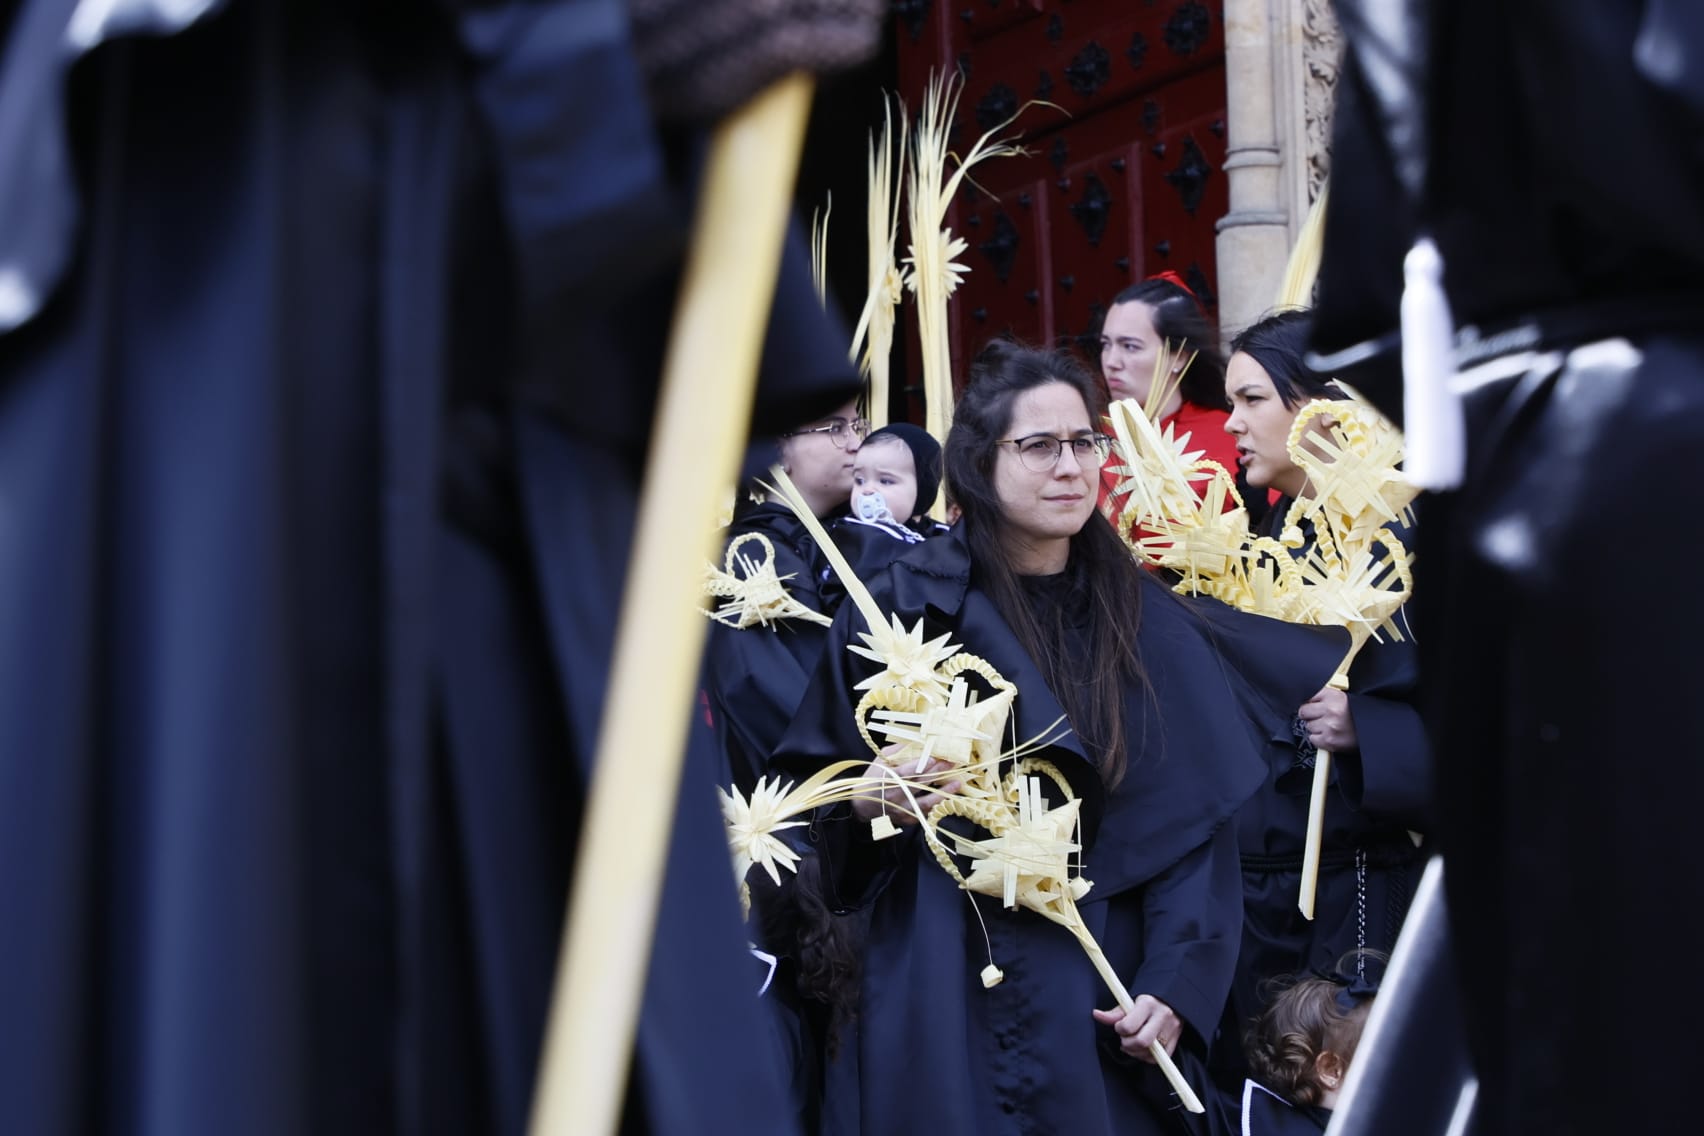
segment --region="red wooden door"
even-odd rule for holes
[[[1094,361],[1093,339],[1110,298],[1128,284],[1167,269],[1176,270],[1215,312],[1214,226],[1228,208],[1225,173],[1225,84],[1222,4],[1187,0],[902,0],[896,2],[900,88],[909,106],[919,106],[929,72],[957,66],[966,77],[955,126],[954,149],[961,153],[983,131],[1031,99],[1046,99],[1065,110],[1031,106],[1015,124],[1029,155],[993,160],[976,168],[954,205],[950,223],[968,242],[969,277],[953,298],[950,321],[955,375],[962,378],[965,360],[988,338],[1006,332],[1032,342],[1079,346]]]

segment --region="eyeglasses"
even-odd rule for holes
[[[1111,441],[1107,435],[1097,433],[1062,439],[1051,435],[1039,434],[1016,439],[1001,439],[995,444],[1009,444],[1015,446],[1025,466],[1035,472],[1047,472],[1054,469],[1065,446],[1069,445],[1077,462],[1084,466],[1099,466],[1108,457]]]
[[[846,449],[848,431],[861,440],[870,433],[870,424],[860,417],[849,420],[838,417],[827,420],[825,425],[795,430],[782,435],[783,438],[807,434],[826,433],[837,448]]]

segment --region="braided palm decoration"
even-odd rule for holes
[[[1040,738],[1005,748],[1016,688],[985,660],[965,653],[942,637],[926,641],[921,620],[912,629],[882,612],[781,469],[772,470],[782,497],[811,531],[869,627],[851,651],[882,664],[883,669],[857,686],[863,693],[855,711],[859,733],[878,759],[876,777],[860,762],[842,762],[824,769],[797,788],[760,781],[749,801],[736,790],[723,790],[723,808],[743,897],[745,873],[758,864],[776,881],[797,859],[774,833],[803,822],[795,819],[825,804],[876,794],[897,784],[903,789],[906,806],[938,862],[966,891],[999,897],[1006,907],[1030,909],[1071,931],[1126,1013],[1135,1013],[1134,1001],[1088,929],[1076,905],[1093,885],[1081,875],[1079,802],[1058,767],[1031,754],[1054,740],[1051,727]],[[1203,1106],[1164,1049],[1155,1043],[1150,1052],[1188,1110],[1199,1113]],[[951,780],[959,785],[925,812],[916,800]],[[954,817],[988,833],[976,840],[940,825]],[[872,836],[878,840],[898,832],[885,814],[872,822]],[[1050,781],[1065,803],[1049,809],[1043,797],[1042,780]],[[985,986],[997,985],[1004,977],[992,960],[982,976]],[[959,870],[954,854],[970,861],[969,874]],[[944,763],[944,769],[923,773],[931,760]],[[864,775],[838,776],[863,767]]]
[[[1148,478],[1157,483],[1133,488],[1130,506],[1119,526],[1128,543],[1143,562],[1178,573],[1178,592],[1211,596],[1237,608],[1298,623],[1346,627],[1351,634],[1351,647],[1330,684],[1347,690],[1349,667],[1369,637],[1403,638],[1395,616],[1412,592],[1411,554],[1392,533],[1391,525],[1411,522],[1411,504],[1418,491],[1402,477],[1403,440],[1400,432],[1364,400],[1354,399],[1313,401],[1298,412],[1286,444],[1291,458],[1308,475],[1307,490],[1292,503],[1278,540],[1249,534],[1243,504],[1221,513],[1227,494],[1236,495],[1230,475],[1210,461],[1189,462],[1176,441],[1159,433],[1132,400],[1115,403],[1109,413],[1136,479]],[[1298,908],[1312,919],[1331,754],[1322,750],[1317,756]],[[1199,500],[1190,483],[1204,475],[1212,481]],[[1312,525],[1313,544],[1300,557],[1294,554],[1307,544],[1302,525]]]
[[[794,599],[784,585],[794,574],[777,575],[773,545],[764,534],[751,532],[740,535],[730,542],[725,553],[723,570],[706,564],[705,591],[709,597],[726,601],[706,613],[711,618],[728,626],[743,630],[755,626],[773,627],[783,619],[799,619],[823,625],[832,624],[831,619]],[[762,559],[755,559],[741,550],[751,542],[761,547]]]

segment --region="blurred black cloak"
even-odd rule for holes
[[[627,6],[608,0],[469,4],[320,0],[161,3],[29,0],[11,13],[0,80],[0,1128],[13,1133],[519,1132],[525,1124],[686,220],[697,130],[657,130],[643,78],[671,72],[735,101],[797,64],[739,23],[719,27],[761,58],[741,74],[694,71],[690,52],[635,62]],[[787,1131],[755,992],[763,972],[745,953],[702,734],[689,755],[629,1094],[627,1131]],[[778,292],[756,429],[766,435],[844,402],[853,387],[841,334],[818,309],[795,243]],[[821,3],[797,5],[806,42],[862,55],[877,30],[867,15]],[[634,3],[635,27],[669,5]]]
[[[1420,499],[1415,593],[1425,709],[1437,759],[1438,835],[1469,1044],[1479,1077],[1478,1122],[1485,1133],[1664,1131],[1692,1124],[1681,1088],[1695,1075],[1700,1051],[1684,1009],[1629,982],[1692,941],[1704,869],[1693,835],[1704,784],[1697,737],[1697,645],[1704,637],[1704,596],[1696,580],[1704,543],[1693,494],[1674,491],[1704,444],[1704,8],[1687,0],[1397,0],[1338,0],[1346,47],[1334,129],[1332,187],[1315,333],[1322,363],[1400,415],[1398,305],[1405,253],[1417,233],[1430,234],[1443,255],[1445,287],[1457,326],[1455,394],[1466,417],[1465,477],[1458,489]],[[1429,1076],[1448,1061],[1434,1043],[1405,1060],[1385,1056],[1382,1092],[1396,1107],[1365,1122],[1338,1114],[1334,1132],[1424,1133],[1438,1093]]]

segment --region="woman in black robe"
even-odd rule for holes
[[[1244,886],[1243,946],[1214,1061],[1216,1080],[1239,1092],[1247,1067],[1237,1041],[1269,1001],[1261,987],[1277,976],[1327,969],[1355,949],[1392,950],[1424,859],[1409,832],[1422,827],[1429,796],[1430,749],[1413,699],[1417,667],[1412,643],[1387,638],[1367,642],[1349,671],[1349,691],[1322,688],[1298,708],[1292,747],[1274,749],[1263,787],[1237,814]],[[1285,494],[1271,514],[1271,536],[1284,526],[1292,499],[1306,487],[1306,473],[1288,456],[1287,441],[1298,413],[1310,401],[1344,396],[1302,361],[1312,321],[1307,311],[1293,310],[1271,315],[1238,334],[1225,377],[1233,410],[1226,427],[1234,436],[1251,485]],[[1314,920],[1304,918],[1297,906],[1316,747],[1332,752],[1332,781],[1326,800]],[[1294,555],[1305,556],[1313,535],[1304,524],[1304,544]]]
[[[892,1133],[1142,1133],[1167,1131],[1181,1114],[1146,1050],[1156,1040],[1188,1069],[1196,1068],[1222,1007],[1235,959],[1241,902],[1232,814],[1260,784],[1258,717],[1269,731],[1329,675],[1343,637],[1254,619],[1224,620],[1217,632],[1137,565],[1095,509],[1096,477],[1107,451],[1093,381],[1065,356],[996,344],[984,351],[956,411],[945,463],[963,518],[950,534],[917,546],[871,585],[880,606],[986,660],[1018,688],[1008,740],[1054,737],[1038,754],[1057,765],[1082,801],[1083,874],[1094,884],[1080,906],[1087,925],[1136,999],[1135,1016],[1099,1009],[1114,1002],[1073,935],[1038,915],[962,893],[912,832],[875,844],[863,824],[842,817],[817,823],[818,848],[843,905],[869,905],[870,922],[853,1062],[830,1064],[826,1129]],[[863,623],[851,606],[839,612],[823,662],[778,756],[804,768],[867,753],[853,722],[853,687],[873,669],[846,649]],[[1274,701],[1264,704],[1209,638],[1251,649],[1253,660],[1284,663],[1260,680]],[[989,990],[978,977],[991,956],[1005,979]]]

